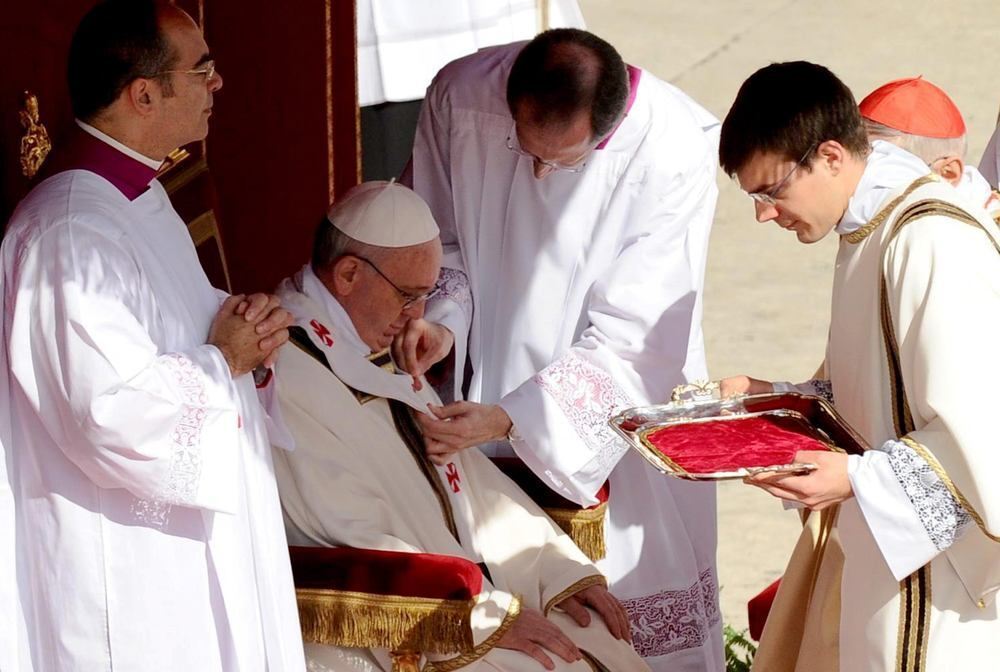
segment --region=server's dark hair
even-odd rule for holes
[[[169,76],[158,74],[171,68],[176,57],[159,25],[159,16],[164,7],[170,4],[159,0],[102,0],[83,17],[74,34],[69,53],[67,73],[70,96],[74,116],[85,121],[91,120],[115,101],[125,87],[135,80],[143,77],[159,80],[165,95],[172,95]]]
[[[509,76],[506,95],[511,114],[515,114],[522,103],[530,101],[533,117],[532,121],[539,125],[564,125],[576,114],[589,110],[594,138],[609,134],[624,110],[629,93],[629,87],[626,67],[620,55],[609,43],[589,32],[570,28],[560,28],[546,31],[538,35],[524,47],[515,60]]]
[[[776,153],[791,161],[798,161],[809,151],[825,141],[834,140],[859,157],[867,156],[869,143],[855,99],[847,86],[825,67],[804,61],[771,64],[757,71],[743,83],[721,129],[719,156],[722,169],[731,176],[744,166],[758,153]]]

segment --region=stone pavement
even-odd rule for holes
[[[948,4],[919,0],[844,0],[821,2],[814,0],[704,0],[684,3],[665,0],[578,0],[590,29],[616,46],[628,62],[639,65],[681,88],[722,119],[743,80],[758,68],[775,61],[808,60],[826,65],[850,86],[858,99],[890,79],[921,74],[950,93],[962,110],[969,129],[969,159],[976,165],[995,123],[1000,102],[1000,81],[991,67],[1000,53],[1000,3],[995,0],[961,0]],[[713,377],[744,373],[763,378],[800,381],[809,378],[823,358],[829,314],[831,274],[836,242],[833,237],[811,246],[800,245],[792,233],[754,221],[751,201],[720,171],[720,197],[708,260],[704,321],[710,370]],[[745,601],[781,574],[798,530],[797,517],[761,491],[738,483],[725,483],[719,488],[719,560],[724,620],[739,628],[746,627]]]

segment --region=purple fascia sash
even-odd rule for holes
[[[642,70],[631,65],[627,65],[627,69],[629,78],[629,93],[625,110],[622,120],[627,116],[635,100],[637,89],[642,72]],[[621,122],[613,130],[600,144],[597,145],[595,149],[599,150],[604,149],[613,136]]]
[[[148,190],[150,182],[156,177],[157,171],[137,160],[130,157],[99,139],[80,129],[75,129],[65,146],[57,148],[53,155],[53,159],[43,172],[43,179],[68,170],[87,170],[105,179],[117,188],[129,201],[133,201]]]

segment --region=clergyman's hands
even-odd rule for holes
[[[617,639],[624,639],[631,643],[632,639],[630,623],[627,613],[619,601],[602,585],[594,585],[572,595],[556,605],[571,617],[582,627],[588,627],[592,618],[585,607],[589,607],[595,610],[602,618],[611,634]]]
[[[503,408],[497,405],[486,405],[474,402],[459,401],[443,406],[427,405],[431,414],[415,414],[416,421],[420,425],[425,441],[426,452],[433,463],[443,465],[452,459],[452,454],[470,447],[505,437],[512,427],[511,420]]]
[[[810,509],[821,510],[850,498],[853,494],[848,474],[848,458],[846,454],[829,451],[799,451],[794,458],[797,463],[811,463],[817,465],[817,469],[805,475],[764,473],[744,478],[745,482],[763,489],[775,496],[788,501],[798,502]]]
[[[278,350],[288,339],[287,327],[292,324],[292,316],[281,307],[277,297],[264,294],[236,295],[228,297],[222,304],[210,328],[207,343],[216,346],[222,352],[234,377],[248,373],[260,365],[272,366],[276,360]]]
[[[454,334],[447,328],[439,324],[421,318],[410,320],[399,334],[394,339],[392,346],[393,359],[398,366],[417,380],[422,376],[435,364],[447,357],[454,345]]]
[[[580,650],[558,626],[546,618],[539,610],[523,607],[512,625],[497,643],[497,647],[520,651],[535,659],[547,670],[552,670],[556,667],[546,651],[557,655],[568,663],[576,662],[582,658]]]
[[[774,391],[773,383],[741,375],[721,379],[719,382],[720,388],[720,395],[723,399],[734,396],[744,394],[761,394],[770,393]]]

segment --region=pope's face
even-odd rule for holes
[[[175,61],[170,69],[180,71],[169,73],[172,95],[162,96],[159,122],[162,136],[171,149],[204,139],[207,135],[213,103],[213,94],[222,87],[222,77],[217,71],[210,77],[205,74],[195,74],[183,71],[204,69],[212,60],[207,46],[200,30],[190,16],[174,7],[166,10],[160,21],[164,37],[171,46],[175,55]]]
[[[366,261],[359,266],[356,288],[348,300],[343,302],[362,340],[375,352],[386,349],[410,320],[423,317],[426,301],[408,302],[410,297],[421,296],[432,290],[437,283],[442,254],[440,242],[436,239],[430,243],[390,251],[373,260],[375,267]]]
[[[846,209],[849,195],[845,196],[836,170],[831,172],[829,161],[818,151],[800,163],[774,152],[757,152],[746,164],[736,171],[736,178],[741,188],[748,193],[767,194],[770,202],[754,201],[756,219],[760,222],[773,221],[784,229],[794,232],[800,242],[813,243],[822,239],[836,226]]]

